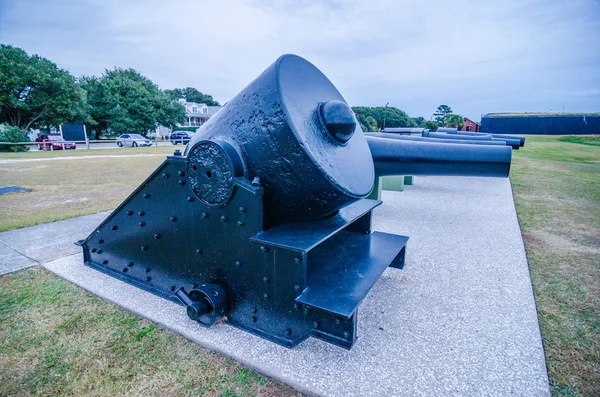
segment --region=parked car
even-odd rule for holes
[[[42,134],[34,141],[39,142],[37,146],[39,150],[60,150],[76,149],[76,143],[69,141],[64,141],[60,134]]]
[[[170,139],[172,144],[175,145],[180,144],[178,143],[187,144],[192,139],[190,135],[185,131],[174,131],[171,135]]]
[[[129,146],[133,147],[142,146],[151,146],[152,142],[151,140],[142,136],[138,134],[123,134],[118,137],[116,142],[119,147]]]

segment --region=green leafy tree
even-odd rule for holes
[[[438,125],[437,121],[426,121],[422,127],[422,128],[426,128],[431,130],[432,131],[437,131],[439,124]]]
[[[415,123],[417,127],[419,127],[423,128],[422,126],[424,125],[427,120],[424,117],[420,116],[418,117],[412,118],[412,119]]]
[[[438,106],[434,115],[439,127],[444,126],[445,119],[448,114],[452,114],[452,110],[450,106],[446,105],[441,105],[439,106]]]
[[[26,142],[30,140],[25,136],[24,131],[20,127],[4,125],[0,125],[0,142]],[[26,145],[10,145],[4,144],[0,146],[0,152],[22,152],[30,150]]]
[[[146,135],[148,131],[156,128],[157,124],[172,127],[184,121],[186,116],[184,106],[179,103],[170,95],[160,90],[152,81],[133,69],[126,69],[116,68],[112,70],[107,70],[100,78],[92,77],[84,77],[80,79],[80,84],[87,93],[87,99],[89,118],[89,128],[94,130],[96,139],[99,139],[102,133],[108,131],[117,134],[128,132]]]
[[[460,129],[463,127],[464,123],[464,118],[461,116],[457,114],[447,114],[444,120],[444,125],[447,127],[454,127]]]
[[[371,132],[379,131],[379,129],[377,125],[377,121],[371,116],[368,116],[366,119],[367,127],[368,127],[368,131],[373,131]]]
[[[352,107],[353,110],[363,130],[379,131],[379,130],[383,129],[384,119],[385,117],[385,127],[417,127],[416,123],[403,111],[394,107]],[[373,118],[376,122],[377,126],[373,129],[368,120],[369,117]]]
[[[64,123],[81,122],[86,118],[85,109],[85,97],[83,92],[77,85],[74,77],[48,60],[37,55],[30,56],[20,48],[2,44],[0,48],[0,123],[5,123],[26,130],[33,128],[57,126]]]
[[[215,101],[211,95],[204,94],[195,88],[191,87],[187,87],[182,89],[178,88],[164,91],[174,99],[179,99],[184,98],[187,102],[204,103],[208,106],[220,106],[219,102]]]

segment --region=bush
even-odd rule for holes
[[[0,142],[29,142],[29,139],[25,136],[23,132],[19,127],[7,126],[0,126]],[[0,152],[24,152],[29,150],[29,147],[25,145],[0,145]]]

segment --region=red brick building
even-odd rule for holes
[[[464,124],[460,131],[480,132],[480,125],[477,123],[465,117],[464,120]]]

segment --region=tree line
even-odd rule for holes
[[[84,123],[89,134],[98,139],[106,132],[116,134],[131,132],[144,134],[160,125],[173,128],[187,120],[185,108],[178,100],[182,98],[189,102],[205,103],[210,106],[220,105],[212,97],[191,87],[162,90],[148,78],[131,68],[126,69],[117,67],[105,70],[101,76],[84,76],[77,78],[47,59],[36,55],[29,55],[22,49],[8,45],[0,44],[0,124],[7,124],[10,128],[0,129],[0,141],[13,141],[23,140],[23,132],[31,129],[57,127],[61,124],[72,123]],[[427,120],[423,117],[410,118],[403,110],[390,106],[370,107],[358,106],[353,108],[363,131],[379,131],[386,127],[422,127],[434,130],[441,126],[463,127],[463,117],[454,113],[448,105],[440,105],[434,114],[436,120]]]
[[[432,120],[428,120],[423,117],[418,117],[412,118],[405,112],[395,107],[384,106],[376,107],[368,107],[358,106],[352,108],[363,131],[377,132],[385,128],[401,127],[416,128],[427,128],[433,131],[440,127],[451,127],[462,128],[464,124],[464,119],[462,115],[454,114],[450,106],[446,105],[439,105],[432,116]]]
[[[191,87],[169,90],[162,90],[148,78],[133,69],[116,68],[107,70],[100,76],[84,76],[77,78],[47,59],[36,55],[29,55],[22,49],[8,45],[0,44],[0,122],[14,128],[5,128],[3,135],[14,135],[16,130],[26,131],[31,129],[57,127],[61,124],[72,123],[84,123],[89,133],[93,133],[96,139],[106,132],[116,133],[134,132],[145,134],[150,130],[155,129],[158,124],[172,128],[186,120],[186,108],[177,100],[183,98],[191,102],[205,103],[212,106],[220,104],[211,97]]]

